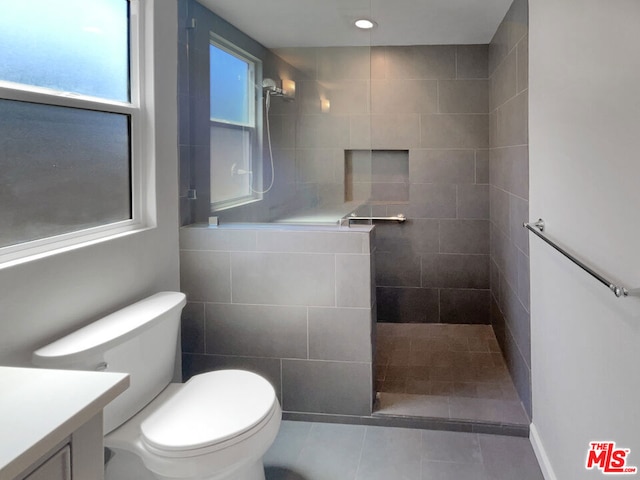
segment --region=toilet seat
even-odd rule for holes
[[[146,449],[158,455],[169,457],[188,457],[201,455],[225,448],[239,442],[263,427],[280,408],[273,388],[265,379],[253,373],[239,370],[224,370],[200,374],[193,377],[140,423],[140,438]]]

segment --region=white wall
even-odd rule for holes
[[[613,278],[631,287],[640,287],[640,223],[637,209],[640,205],[640,54],[640,3],[636,0],[530,0],[530,219],[543,218],[547,223],[547,233]],[[610,440],[630,449],[629,465],[640,466],[640,299],[616,299],[611,292],[532,235],[530,239],[533,419],[532,440],[545,463],[548,479],[603,478],[601,472],[587,472],[584,467],[589,441]]]
[[[176,67],[177,50],[177,3],[164,1],[147,2],[147,12],[153,16],[153,29],[146,32],[155,38],[155,55],[148,56],[155,63],[155,78],[151,78],[154,87],[156,128],[155,149],[156,168],[151,174],[151,183],[157,194],[157,228],[0,270],[0,365],[27,365],[34,349],[111,311],[157,291],[179,288],[178,235]]]

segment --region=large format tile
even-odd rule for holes
[[[489,278],[489,255],[472,255],[444,254],[437,256],[437,267],[438,283],[441,288],[487,289],[490,287]]]
[[[465,253],[470,254],[489,253],[489,221],[485,220],[468,220],[464,219],[460,220],[440,220],[440,253]]]
[[[351,307],[370,308],[372,300],[371,293],[372,273],[371,256],[367,255],[336,255],[336,305],[339,307]]]
[[[372,362],[371,333],[371,311],[367,308],[319,308],[309,307],[308,311],[309,333],[308,331],[309,359],[366,362]]]
[[[323,254],[281,253],[231,253],[232,298],[234,303],[296,305],[327,306],[335,306],[335,255]]]
[[[412,79],[392,79],[377,80],[373,79],[371,83],[371,107],[372,113],[377,114],[437,113],[438,109],[438,83],[434,80]],[[332,111],[333,109],[333,98],[332,100]]]
[[[489,145],[489,126],[488,115],[484,114],[440,114],[436,115],[422,115],[420,119],[420,146],[430,148],[487,148]]]
[[[229,302],[231,298],[230,263],[230,254],[226,252],[192,251],[180,251],[180,271],[181,289],[186,294],[189,301],[222,302]]]
[[[399,251],[384,251],[376,252],[375,259],[375,272],[376,276],[375,281],[377,286],[384,287],[421,287],[420,257],[411,251],[401,250]]]
[[[282,360],[283,409],[287,411],[351,415],[367,415],[371,413],[372,397],[372,390],[371,381],[372,369],[370,363],[339,362],[310,360],[286,360]]]
[[[307,358],[307,311],[306,307],[288,306],[246,305],[236,304],[219,304],[209,303],[205,305],[206,319],[206,350],[209,354],[265,357],[280,358]]]
[[[284,421],[275,442],[265,456],[266,480],[350,480],[359,479],[412,480],[543,480],[528,439],[461,432],[446,432],[400,428]]]
[[[376,289],[378,320],[382,322],[405,323],[431,323],[439,321],[439,306],[438,308],[439,296],[438,289],[422,288],[382,287],[377,287]]]
[[[471,433],[439,431],[422,431],[422,444],[423,456],[426,460],[451,462],[482,463],[482,457],[478,435]]]
[[[438,99],[439,113],[489,113],[488,80],[442,80],[438,82]]]
[[[422,480],[489,480],[486,473],[484,466],[470,463],[462,463],[439,461],[424,460],[422,464]]]
[[[421,431],[399,428],[367,427],[365,435],[364,444],[356,479],[360,480],[386,480],[391,479],[420,480],[421,458]]]
[[[181,318],[181,332],[182,352],[189,353],[205,353],[205,318],[204,303],[193,303],[189,302],[182,311]]]
[[[351,480],[355,478],[359,463],[363,446],[366,427],[354,425],[328,424],[314,423],[304,443],[295,465],[295,471],[300,473],[301,478],[312,480]]]
[[[490,206],[489,185],[457,185],[457,217],[461,219],[489,219],[490,211]]]
[[[498,436],[494,435],[479,435],[479,438],[484,464],[490,480],[511,480],[515,478],[521,480],[543,480],[543,476],[530,443],[528,439]]]
[[[409,156],[409,179],[411,183],[474,183],[475,179],[475,150],[467,149],[441,150],[425,149],[411,149]]]
[[[442,289],[440,292],[440,321],[444,323],[463,323],[486,324],[490,324],[490,294],[489,290],[469,289]]]
[[[488,76],[488,45],[457,45],[457,78],[462,79],[486,79]]]
[[[456,218],[456,186],[451,184],[410,184],[409,211],[409,218]]]

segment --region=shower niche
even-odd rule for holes
[[[359,202],[368,211],[356,213],[368,215],[372,207],[378,211],[374,214],[388,215],[386,211],[388,206],[407,206],[409,201],[409,150],[345,150],[344,198],[345,202]],[[394,210],[393,214],[401,213]]]

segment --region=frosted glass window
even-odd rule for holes
[[[261,97],[256,95],[256,77],[261,75],[261,61],[227,41],[212,34],[209,53],[210,65],[209,75],[210,87],[210,180],[211,212],[241,205],[260,198],[262,181],[259,163],[262,148],[261,123],[258,118],[261,114]]]
[[[0,100],[0,247],[21,243],[130,219],[132,219],[130,147],[130,119],[128,115],[7,100]]]
[[[252,63],[211,44],[210,49],[210,103],[210,112],[211,120],[241,125],[253,125],[252,112],[253,73]]]
[[[0,19],[0,80],[49,88],[61,91],[71,92],[125,102],[129,101],[129,2],[125,0],[14,0],[2,2]]]

